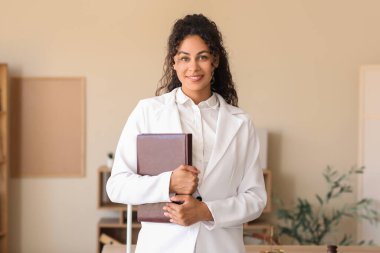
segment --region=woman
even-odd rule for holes
[[[258,162],[259,145],[255,130],[246,113],[237,107],[238,100],[229,68],[227,54],[224,48],[221,35],[215,23],[202,15],[188,15],[175,23],[168,41],[168,51],[164,67],[164,75],[156,92],[156,97],[140,101],[130,116],[122,133],[117,149],[112,174],[107,184],[107,191],[111,201],[136,205],[145,203],[168,202],[183,202],[181,205],[170,203],[164,207],[165,215],[170,218],[170,223],[142,222],[137,244],[136,252],[193,253],[222,253],[245,252],[243,241],[243,223],[258,218],[266,204],[266,195],[262,170]],[[143,133],[183,133],[192,133],[193,144],[192,157],[194,166],[181,166],[171,172],[163,173],[157,176],[140,176],[136,174],[136,135]],[[204,200],[200,201],[195,199],[195,191],[201,195]],[[169,193],[177,193],[175,197],[169,197]]]

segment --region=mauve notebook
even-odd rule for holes
[[[192,151],[192,134],[141,134],[137,136],[137,173],[140,175],[148,175],[153,176],[158,175],[164,172],[171,171],[175,169],[182,164],[191,165],[192,161],[191,157]],[[169,222],[169,219],[164,214],[163,207],[166,203],[154,203],[152,204],[144,204],[138,206],[137,217],[138,222]]]

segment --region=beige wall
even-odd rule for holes
[[[128,115],[139,99],[153,95],[157,81],[160,77],[168,33],[173,21],[187,13],[202,12],[217,22],[225,38],[225,44],[230,53],[231,66],[240,96],[240,104],[253,118],[257,126],[269,128],[270,134],[269,166],[274,174],[274,194],[286,201],[291,201],[297,196],[310,196],[325,189],[321,173],[328,163],[339,169],[346,169],[357,162],[358,98],[358,70],[360,65],[380,63],[379,0],[351,0],[224,1],[176,0],[154,1],[113,1],[73,0],[59,1],[37,0],[33,1],[13,0],[1,2],[0,29],[0,61],[9,63],[11,76],[85,76],[87,81],[87,166],[85,178],[63,179],[12,179],[10,183],[11,193],[11,252],[39,253],[96,252],[96,229],[98,217],[109,214],[96,210],[96,171],[99,165],[104,164],[107,152],[114,150],[122,127]],[[355,231],[355,225],[349,229]]]

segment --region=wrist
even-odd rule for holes
[[[204,202],[200,202],[202,206],[202,211],[203,209],[202,213],[203,215],[202,220],[205,221],[212,221],[214,220],[211,212],[208,207]]]

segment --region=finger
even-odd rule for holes
[[[164,212],[164,215],[169,218],[169,222],[171,223],[175,223],[176,224],[181,225],[181,223],[179,219],[174,215],[170,213],[166,212]]]
[[[169,220],[172,224],[173,223],[181,225],[181,223],[183,223],[181,219],[180,219],[176,213],[172,214],[174,213],[168,213]]]
[[[177,216],[178,212],[177,211],[167,206],[166,209],[166,211],[164,213],[165,216],[172,220],[173,220],[176,224],[178,219],[178,214]]]
[[[172,214],[168,212],[164,212],[164,216],[170,218],[168,219],[173,220],[173,215]]]
[[[164,216],[165,216],[174,221],[177,220],[177,215],[175,214],[177,214],[176,210],[173,209],[168,206],[167,206],[162,209],[166,210],[164,212]]]
[[[184,165],[179,165],[175,170],[174,168],[174,173],[175,171],[186,170],[186,167],[188,166]]]
[[[193,173],[198,174],[201,172],[196,168],[192,166],[187,166],[186,169],[187,170]]]
[[[174,216],[172,216],[169,221],[172,223],[179,224],[177,225],[185,226],[184,220],[178,217]]]
[[[180,205],[173,203],[167,203],[165,207],[167,208],[163,209],[168,212],[173,213],[178,212],[178,206]]]

